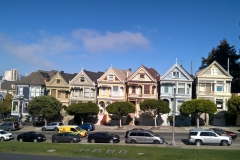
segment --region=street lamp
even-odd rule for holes
[[[173,104],[174,102],[173,107],[173,111],[172,112],[173,116],[172,114],[173,119],[172,128],[172,141],[171,146],[175,146],[175,137],[174,136],[175,132],[174,134],[175,124],[175,118],[176,104],[176,81],[174,87],[173,85],[174,93],[174,99]]]

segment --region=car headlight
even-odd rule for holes
[[[38,139],[42,139],[42,137],[38,137]]]

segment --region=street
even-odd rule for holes
[[[187,140],[188,138],[188,133],[186,132],[176,132],[174,138],[175,136],[175,143],[178,147],[179,146],[189,145]],[[47,140],[46,141],[47,143],[51,142],[51,139],[52,135],[58,133],[54,131],[46,131],[44,132],[40,130],[35,130],[35,131],[45,135]],[[163,145],[166,145],[171,144],[172,140],[172,132],[155,132],[164,136],[167,143]],[[125,144],[125,131],[116,131],[112,132],[110,131],[108,132],[116,134],[120,136],[121,140],[119,144]],[[12,131],[13,135],[15,138],[16,139],[12,141],[16,141],[17,135],[21,133],[26,132],[26,129],[25,131],[21,130],[17,131]],[[234,140],[233,139],[233,144],[229,147],[233,146],[240,145],[240,139],[238,138]],[[83,137],[81,142],[79,143],[88,143],[87,141],[87,137]],[[98,131],[96,130],[94,131],[89,131],[88,134],[93,133]],[[240,133],[237,133],[238,137],[240,137]]]

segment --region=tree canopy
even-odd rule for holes
[[[205,99],[191,99],[193,100],[184,101],[180,107],[180,111],[181,115],[187,115],[185,116],[193,115],[197,116],[197,127],[199,127],[199,119],[201,114],[203,113],[214,114],[217,110],[216,104],[213,101]]]
[[[86,103],[80,103],[82,102],[75,104],[73,104],[69,105],[66,111],[69,115],[73,115],[82,119],[80,120],[83,121],[83,117],[84,118],[90,115],[97,115],[99,112],[99,108],[96,103],[93,103],[90,101]]]
[[[228,99],[227,103],[228,113],[233,114],[239,114],[240,112],[240,96],[233,96],[229,99]]]
[[[170,112],[169,104],[163,100],[159,99],[160,100],[145,100],[140,103],[140,109],[151,116],[155,118],[155,127],[156,125],[156,119],[159,114],[165,114]]]
[[[3,114],[5,116],[7,116],[5,115],[11,112],[12,100],[12,95],[8,93],[7,92],[6,97],[3,101],[0,101],[0,114]]]
[[[30,101],[27,107],[28,112],[34,117],[37,117],[42,116],[46,119],[48,120],[53,119],[60,115],[60,113],[62,106],[61,102],[52,96],[46,95],[42,96],[41,96],[33,98],[34,99]]]
[[[213,50],[209,53],[207,58],[202,57],[202,60],[201,65],[199,68],[199,70],[204,68],[208,66],[213,62],[216,61],[227,71],[228,71],[228,58],[229,60],[229,72],[230,74],[233,78],[232,85],[231,90],[232,88],[232,92],[236,93],[240,92],[240,61],[239,63],[240,54],[237,54],[234,46],[230,46],[226,39],[223,39],[217,47],[212,49]]]
[[[120,121],[119,122],[121,127],[121,117],[124,116],[128,115],[130,113],[134,113],[136,109],[135,108],[134,104],[130,102],[115,102],[113,103],[109,105],[108,105],[106,109],[108,113],[112,114],[117,115],[120,117]]]

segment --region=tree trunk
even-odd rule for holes
[[[119,127],[121,127],[121,117],[119,117]]]
[[[199,128],[199,121],[200,115],[197,114],[197,128]]]
[[[156,116],[154,117],[155,121],[155,128],[157,126],[156,123]]]

